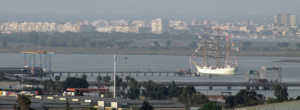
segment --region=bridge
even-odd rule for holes
[[[123,76],[139,76],[143,77],[148,76],[199,76],[194,73],[186,71],[129,71],[123,72],[120,71],[116,72],[116,75]],[[113,72],[104,72],[106,71],[98,72],[66,72],[55,71],[51,72],[47,72],[46,75],[47,76],[52,76],[50,77],[59,76],[66,76],[68,77],[73,76],[78,77],[82,75],[97,76],[109,76],[113,74]]]

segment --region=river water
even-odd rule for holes
[[[259,56],[255,57],[251,56],[239,56],[238,59],[239,66],[239,70],[233,75],[227,76],[213,75],[210,79],[208,75],[202,75],[199,77],[175,77],[171,76],[167,77],[163,75],[159,76],[135,77],[138,81],[146,81],[150,80],[157,81],[169,81],[192,82],[198,81],[223,82],[238,82],[246,80],[247,72],[249,70],[259,70],[261,66],[278,66],[282,67],[282,72],[283,76],[282,81],[285,82],[300,82],[300,63],[274,62],[272,61],[285,60],[300,60],[300,57],[273,57]],[[178,71],[182,69],[186,69],[190,68],[189,56],[178,56],[156,55],[117,55],[117,71],[124,71],[124,65],[126,61],[126,71]],[[82,72],[113,71],[113,54],[54,54],[52,57],[52,71],[65,71]],[[20,67],[24,66],[23,63],[24,55],[17,53],[0,53],[0,67]],[[206,94],[218,94],[222,91],[224,91],[224,88],[214,87],[214,90],[207,90],[207,87],[201,88],[199,86],[198,90]],[[290,97],[294,97],[300,95],[300,88],[296,88],[288,87],[289,91]],[[272,96],[273,92],[272,90],[260,90],[257,92],[268,96]],[[87,75],[89,81],[94,81],[97,79],[94,77],[90,77],[90,75]],[[235,88],[233,87],[231,91],[235,94],[238,90],[243,88]],[[39,65],[39,57],[36,57],[36,64]],[[267,77],[276,77],[271,72]],[[62,80],[67,77],[61,77]],[[125,60],[125,56],[127,59]]]

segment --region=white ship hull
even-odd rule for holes
[[[234,66],[230,66],[222,68],[218,68],[206,67],[201,67],[197,65],[196,64],[197,74],[210,74],[225,75],[233,75],[238,69],[238,67]]]

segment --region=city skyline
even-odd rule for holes
[[[300,1],[295,0],[285,1],[278,0],[266,1],[255,0],[249,1],[230,0],[224,1],[202,1],[204,0],[196,1],[165,0],[163,1],[156,0],[150,1],[141,1],[139,0],[123,1],[114,0],[110,1],[100,1],[92,0],[88,2],[77,0],[72,0],[56,1],[58,0],[44,1],[33,0],[27,1],[17,0],[11,1],[5,0],[0,5],[0,16],[1,14],[0,22],[16,21],[19,22],[27,21],[31,22],[40,21],[51,21],[58,22],[79,20],[114,19],[125,19],[130,20],[141,19],[150,20],[158,18],[169,19],[181,19],[185,20],[200,19],[200,20],[207,19],[214,19],[220,21],[225,21],[240,20],[244,19],[248,20],[252,19],[257,21],[270,22],[273,14],[280,13],[292,13],[299,15],[300,8],[296,6],[300,3]]]

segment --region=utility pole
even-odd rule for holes
[[[117,57],[115,53],[114,56],[114,72],[113,76],[114,80],[113,78],[114,84],[113,90],[114,88],[113,93],[113,98],[116,98],[116,63]]]

